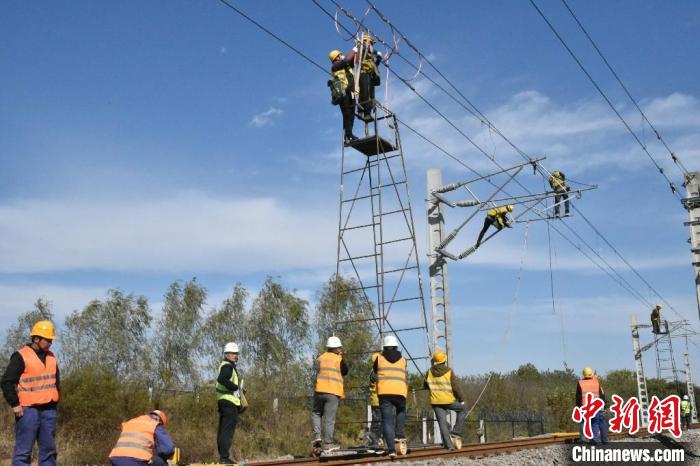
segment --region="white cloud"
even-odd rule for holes
[[[261,128],[266,126],[273,125],[275,120],[282,116],[284,112],[282,109],[270,106],[269,109],[253,116],[249,124],[254,127]]]
[[[66,315],[75,310],[81,309],[93,299],[102,299],[108,289],[96,287],[63,286],[55,284],[36,283],[34,284],[0,285],[0,295],[2,299],[0,303],[0,315],[4,323],[2,327],[12,324],[12,319],[21,313],[31,310],[37,299],[41,298],[51,302],[54,314],[60,323]]]

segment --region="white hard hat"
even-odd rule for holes
[[[342,345],[341,341],[338,337],[334,336],[332,336],[327,339],[326,347],[329,348],[338,348],[342,347]]]
[[[688,400],[689,399],[688,395],[684,395],[683,398],[684,400]]]
[[[383,340],[383,347],[399,347],[398,340],[394,335],[386,335]]]
[[[224,347],[224,353],[239,353],[239,346],[234,342],[228,342]]]

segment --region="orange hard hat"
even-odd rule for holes
[[[167,416],[164,411],[158,410],[154,410],[148,414],[157,415],[164,427],[167,425]]]

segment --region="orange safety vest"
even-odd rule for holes
[[[408,392],[407,381],[407,361],[402,357],[394,363],[389,362],[382,354],[377,358],[377,392],[379,396],[386,395],[398,395],[406,397]]]
[[[344,397],[344,390],[343,379],[340,368],[341,364],[342,356],[338,354],[330,352],[325,352],[319,356],[318,360],[319,366],[319,371],[316,380],[315,391],[321,393],[326,393],[335,395],[340,397]]]
[[[588,378],[580,379],[578,383],[581,390],[582,398],[582,402],[585,402],[586,394],[589,392],[593,394],[595,398],[599,398],[600,388],[600,383],[597,377],[593,376],[594,377]]]
[[[110,453],[109,457],[125,457],[134,458],[146,461],[150,461],[153,456],[153,450],[155,442],[154,435],[159,422],[148,415],[142,415],[122,423],[122,430],[119,438],[115,446]]]
[[[59,394],[56,384],[57,372],[57,364],[54,355],[49,351],[46,352],[45,363],[42,363],[34,350],[29,346],[24,346],[18,351],[24,362],[24,372],[21,374],[17,388],[19,400],[21,406],[28,406],[39,405],[59,401]]]

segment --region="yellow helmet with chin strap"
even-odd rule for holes
[[[33,327],[31,332],[31,336],[38,336],[48,340],[55,340],[55,328],[54,324],[50,321],[46,320],[42,320],[35,323]]]
[[[589,378],[593,376],[594,374],[593,370],[589,367],[585,367],[582,372],[582,373],[585,378]]]
[[[338,50],[331,50],[333,51],[329,52],[329,58],[332,62],[336,60],[341,54],[343,53]]]

